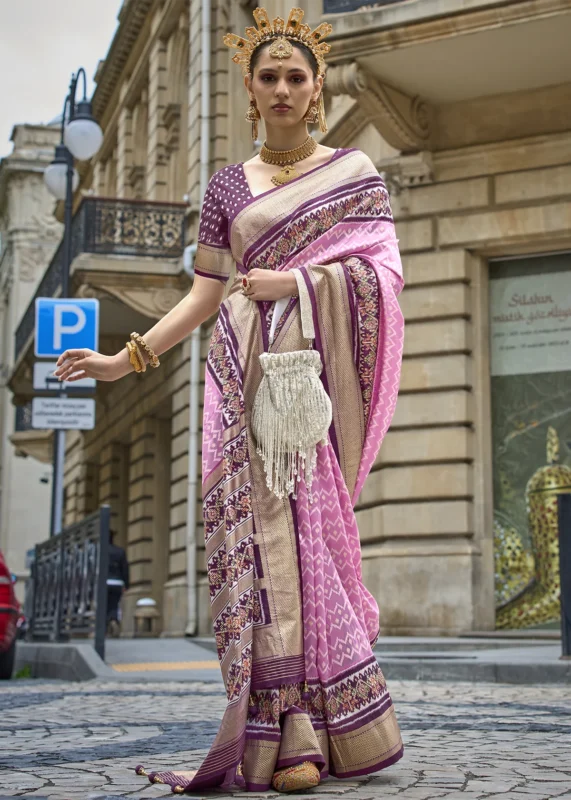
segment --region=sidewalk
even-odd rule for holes
[[[115,674],[112,679],[126,681],[184,681],[217,682],[222,680],[219,664],[215,651],[214,640],[212,640],[212,650],[198,645],[195,640],[182,638],[158,638],[154,639],[107,639],[106,644],[105,662]]]
[[[492,638],[420,638],[388,637],[379,639],[375,648],[375,653],[388,679],[476,681],[529,684],[546,683],[571,683],[571,660],[561,660],[561,640],[521,638]]]
[[[377,643],[374,651],[388,680],[411,680],[476,681],[531,684],[542,683],[571,683],[571,661],[560,660],[561,644],[557,639],[540,638],[536,639],[492,636],[488,638],[450,638],[382,637]],[[221,679],[213,638],[206,637],[194,639],[130,639],[108,640],[106,647],[106,662],[119,680],[172,681],[217,681]]]

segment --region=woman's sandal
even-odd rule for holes
[[[272,780],[272,785],[275,790],[279,792],[286,792],[299,791],[316,787],[320,782],[320,773],[314,762],[302,762],[304,763],[276,771]]]

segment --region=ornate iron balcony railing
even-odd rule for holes
[[[149,256],[159,258],[181,258],[184,249],[185,239],[185,218],[186,206],[182,204],[85,197],[72,221],[72,261],[81,253],[139,256]],[[58,295],[61,286],[63,270],[63,243],[62,239],[17,329],[15,336],[15,359],[17,360],[33,331],[35,316],[35,301],[37,297],[53,297]]]
[[[372,9],[376,7],[380,7],[399,2],[404,2],[404,0],[377,0],[373,2],[364,0],[324,0],[323,7],[324,14],[342,13],[346,13],[367,7]]]

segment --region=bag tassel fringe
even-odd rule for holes
[[[308,349],[300,351],[261,354],[260,361],[263,377],[255,399],[252,417],[252,429],[257,445],[257,451],[263,461],[267,486],[279,498],[291,495],[296,500],[298,484],[304,478],[311,503],[313,476],[317,459],[317,444],[326,444],[328,431],[332,421],[332,404],[319,377],[322,371],[321,357],[318,351]]]

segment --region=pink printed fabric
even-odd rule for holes
[[[379,608],[362,581],[360,539],[354,507],[392,419],[398,392],[403,342],[403,319],[397,299],[404,281],[387,191],[370,160],[358,151],[338,151],[329,163],[256,199],[250,196],[242,165],[225,168],[212,178],[200,234],[197,273],[217,280],[229,278],[228,265],[233,257],[242,273],[254,268],[281,270],[299,268],[310,290],[316,335],[315,347],[322,353],[325,384],[331,360],[344,366],[343,381],[355,379],[357,402],[362,404],[361,436],[355,448],[350,481],[342,457],[343,421],[332,424],[327,444],[319,445],[311,499],[302,480],[295,500],[285,505],[297,537],[303,632],[302,682],[277,674],[275,684],[260,687],[254,682],[256,619],[267,612],[256,606],[256,548],[259,544],[254,511],[265,512],[253,502],[255,448],[251,448],[249,399],[260,353],[266,349],[272,308],[269,304],[252,305],[236,288],[222,305],[209,350],[206,371],[203,428],[203,487],[206,552],[215,635],[229,702],[218,734],[198,773],[149,773],[149,778],[189,792],[245,781],[247,789],[264,790],[270,786],[271,775],[262,781],[240,776],[249,737],[270,742],[279,741],[281,715],[305,711],[315,729],[327,729],[330,739],[363,730],[393,707],[371,646],[379,632]],[[321,293],[347,303],[347,329],[353,332],[353,352],[330,352],[322,341],[330,309],[318,300]],[[329,774],[347,777],[384,768],[402,757],[400,734],[391,750],[362,770],[358,764],[346,769],[331,756]],[[278,323],[278,332],[284,330],[298,308],[292,300]],[[243,389],[250,380],[250,394]]]
[[[375,460],[395,410],[399,384],[405,323],[396,298],[402,287],[399,253],[391,222],[382,227],[383,237],[376,228],[375,241],[368,243],[360,225],[361,245],[358,249],[347,235],[347,245],[354,253],[346,259],[346,266],[358,265],[369,271],[371,279],[377,283],[375,295],[378,305],[361,315],[357,298],[355,328],[368,326],[376,348],[373,371],[367,378],[371,384],[363,449],[355,488],[350,496],[331,444],[320,446],[313,490],[314,502],[310,503],[304,484],[296,502],[304,608],[304,636],[307,680],[329,681],[348,667],[370,658],[371,645],[379,633],[379,612],[377,604],[362,582],[360,537],[353,507]],[[338,248],[338,242],[330,242],[328,233],[321,242],[307,249],[319,251],[304,253],[305,262],[326,264],[332,247]],[[315,324],[319,324],[320,310],[314,307]],[[300,266],[304,270],[311,270],[311,266]]]
[[[378,453],[393,416],[396,405],[400,380],[404,334],[404,320],[397,299],[403,285],[401,261],[393,221],[355,222],[343,220],[308,246],[287,264],[286,269],[298,268],[307,269],[312,264],[326,264],[353,258],[369,266],[376,276],[379,296],[379,317],[377,325],[377,356],[374,373],[373,393],[357,482],[352,494],[352,502],[356,502]],[[318,310],[314,309],[315,324],[319,324]]]
[[[305,484],[301,487],[297,501],[297,520],[299,540],[303,598],[304,645],[307,683],[327,683],[349,668],[371,657],[371,643],[379,632],[379,613],[377,604],[362,583],[359,534],[349,495],[330,444],[319,446],[318,459],[312,490],[313,498],[310,504]]]

